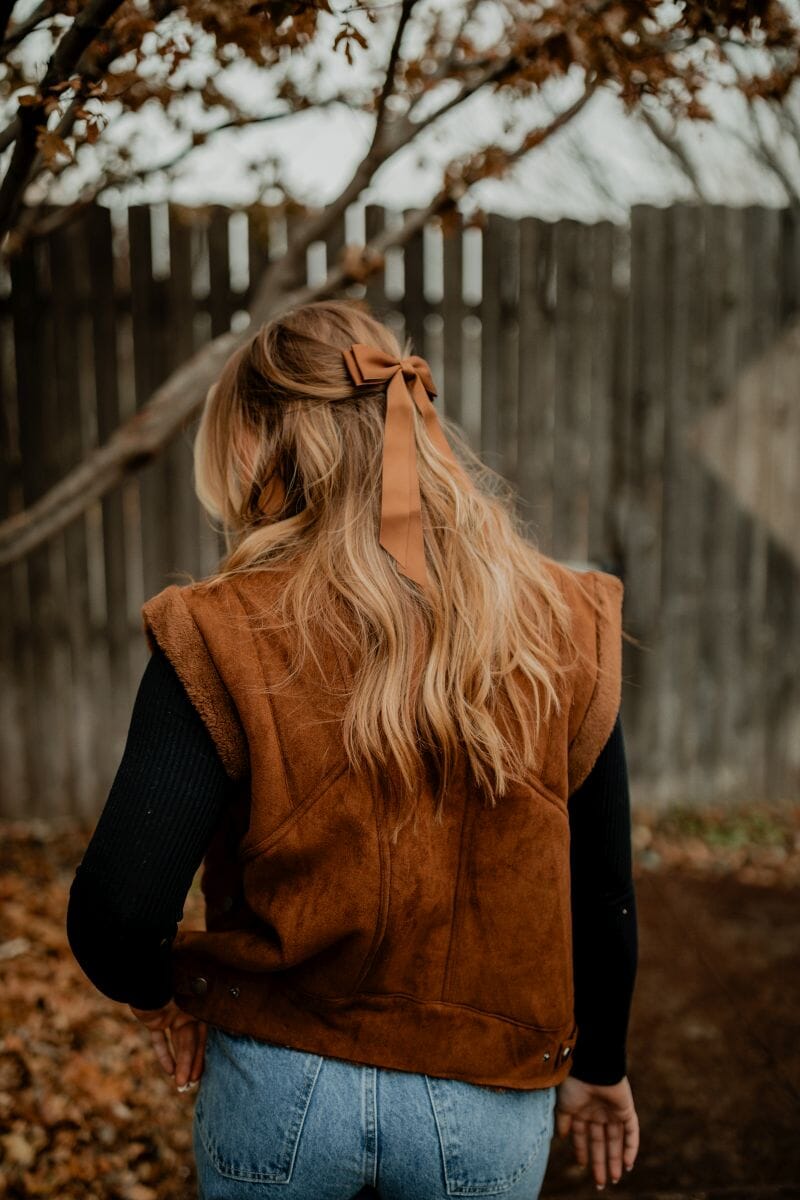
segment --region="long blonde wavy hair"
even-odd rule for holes
[[[227,553],[216,572],[199,582],[206,588],[247,572],[287,571],[275,605],[258,615],[294,629],[298,671],[307,650],[313,654],[323,628],[355,666],[352,690],[343,707],[343,740],[350,762],[395,796],[412,801],[392,831],[394,838],[413,813],[426,773],[433,782],[438,822],[452,772],[463,762],[490,804],[535,768],[540,728],[564,703],[559,681],[574,660],[569,605],[517,517],[511,488],[473,453],[456,424],[440,415],[440,423],[468,480],[460,482],[428,436],[415,409],[419,477],[429,591],[403,576],[379,543],[382,453],[387,383],[354,388],[341,353],[356,341],[400,357],[411,351],[359,301],[329,300],[300,305],[261,327],[232,355],[206,400],[194,444],[194,484],[201,504],[225,536]]]

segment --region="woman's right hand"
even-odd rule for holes
[[[581,1166],[591,1165],[596,1186],[602,1189],[610,1176],[612,1183],[617,1183],[622,1174],[623,1165],[628,1171],[633,1168],[639,1145],[639,1125],[629,1082],[627,1076],[614,1085],[591,1084],[569,1075],[557,1087],[556,1130],[559,1136],[564,1137],[571,1133],[576,1159]]]
[[[150,1032],[156,1056],[167,1074],[173,1076],[178,1091],[184,1092],[197,1085],[204,1068],[205,1050],[207,1038],[207,1024],[179,1007],[173,997],[160,1009],[144,1010],[129,1006],[131,1012]]]

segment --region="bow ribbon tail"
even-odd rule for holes
[[[401,572],[424,588],[428,582],[421,514],[421,499],[416,464],[416,445],[413,414],[413,401],[400,370],[391,377],[387,390],[387,407],[385,420],[380,543],[395,559]]]
[[[434,442],[440,453],[457,469],[459,465],[447,440],[440,424],[437,411],[422,380],[416,375],[413,382],[412,393],[416,406],[423,418],[427,435]]]

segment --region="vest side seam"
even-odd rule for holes
[[[290,786],[286,766],[286,753],[270,692],[266,690],[264,694],[266,697],[279,754],[284,793],[292,810],[296,808],[294,792]],[[262,680],[266,685],[266,679],[262,657],[258,644],[254,636],[250,620],[251,613],[239,591],[236,581],[231,581],[232,592],[246,620],[248,633],[254,654],[262,675]]]
[[[465,856],[464,847],[467,836],[467,826],[471,815],[468,804],[468,793],[465,788],[462,813],[462,822],[459,841],[459,853],[453,897],[453,906],[447,952],[444,967],[441,996],[441,1002],[446,1003],[445,997],[450,985],[450,979],[452,972],[452,961],[456,930],[459,923],[461,893],[462,893],[462,878]]]
[[[390,900],[391,862],[391,853],[384,836],[383,811],[382,799],[378,798],[375,802],[375,814],[376,836],[378,840],[380,880],[380,893],[377,919],[371,943],[362,966],[357,975],[353,990],[357,993],[362,982],[368,974],[383,942],[388,923]]]
[[[270,849],[281,840],[300,819],[319,801],[324,798],[345,772],[350,769],[349,764],[334,763],[319,782],[316,790],[310,792],[301,804],[292,809],[278,826],[254,844],[242,847],[239,853],[239,861],[244,862],[256,855]]]
[[[535,775],[525,780],[525,784],[542,799],[549,803],[560,812],[564,812],[564,801],[558,794],[541,782]]]

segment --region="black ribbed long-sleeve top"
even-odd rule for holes
[[[214,743],[167,657],[156,645],[143,672],[135,698],[124,752],[105,805],[71,884],[66,919],[67,937],[75,958],[91,982],[108,997],[144,1010],[163,1006],[172,996],[171,947],[191,884],[235,787],[225,772]],[[569,798],[575,1016],[579,1028],[571,1073],[587,1082],[611,1084],[625,1076],[627,1030],[637,963],[637,925],[632,869],[630,803],[622,729],[619,715],[612,734],[585,782]]]

